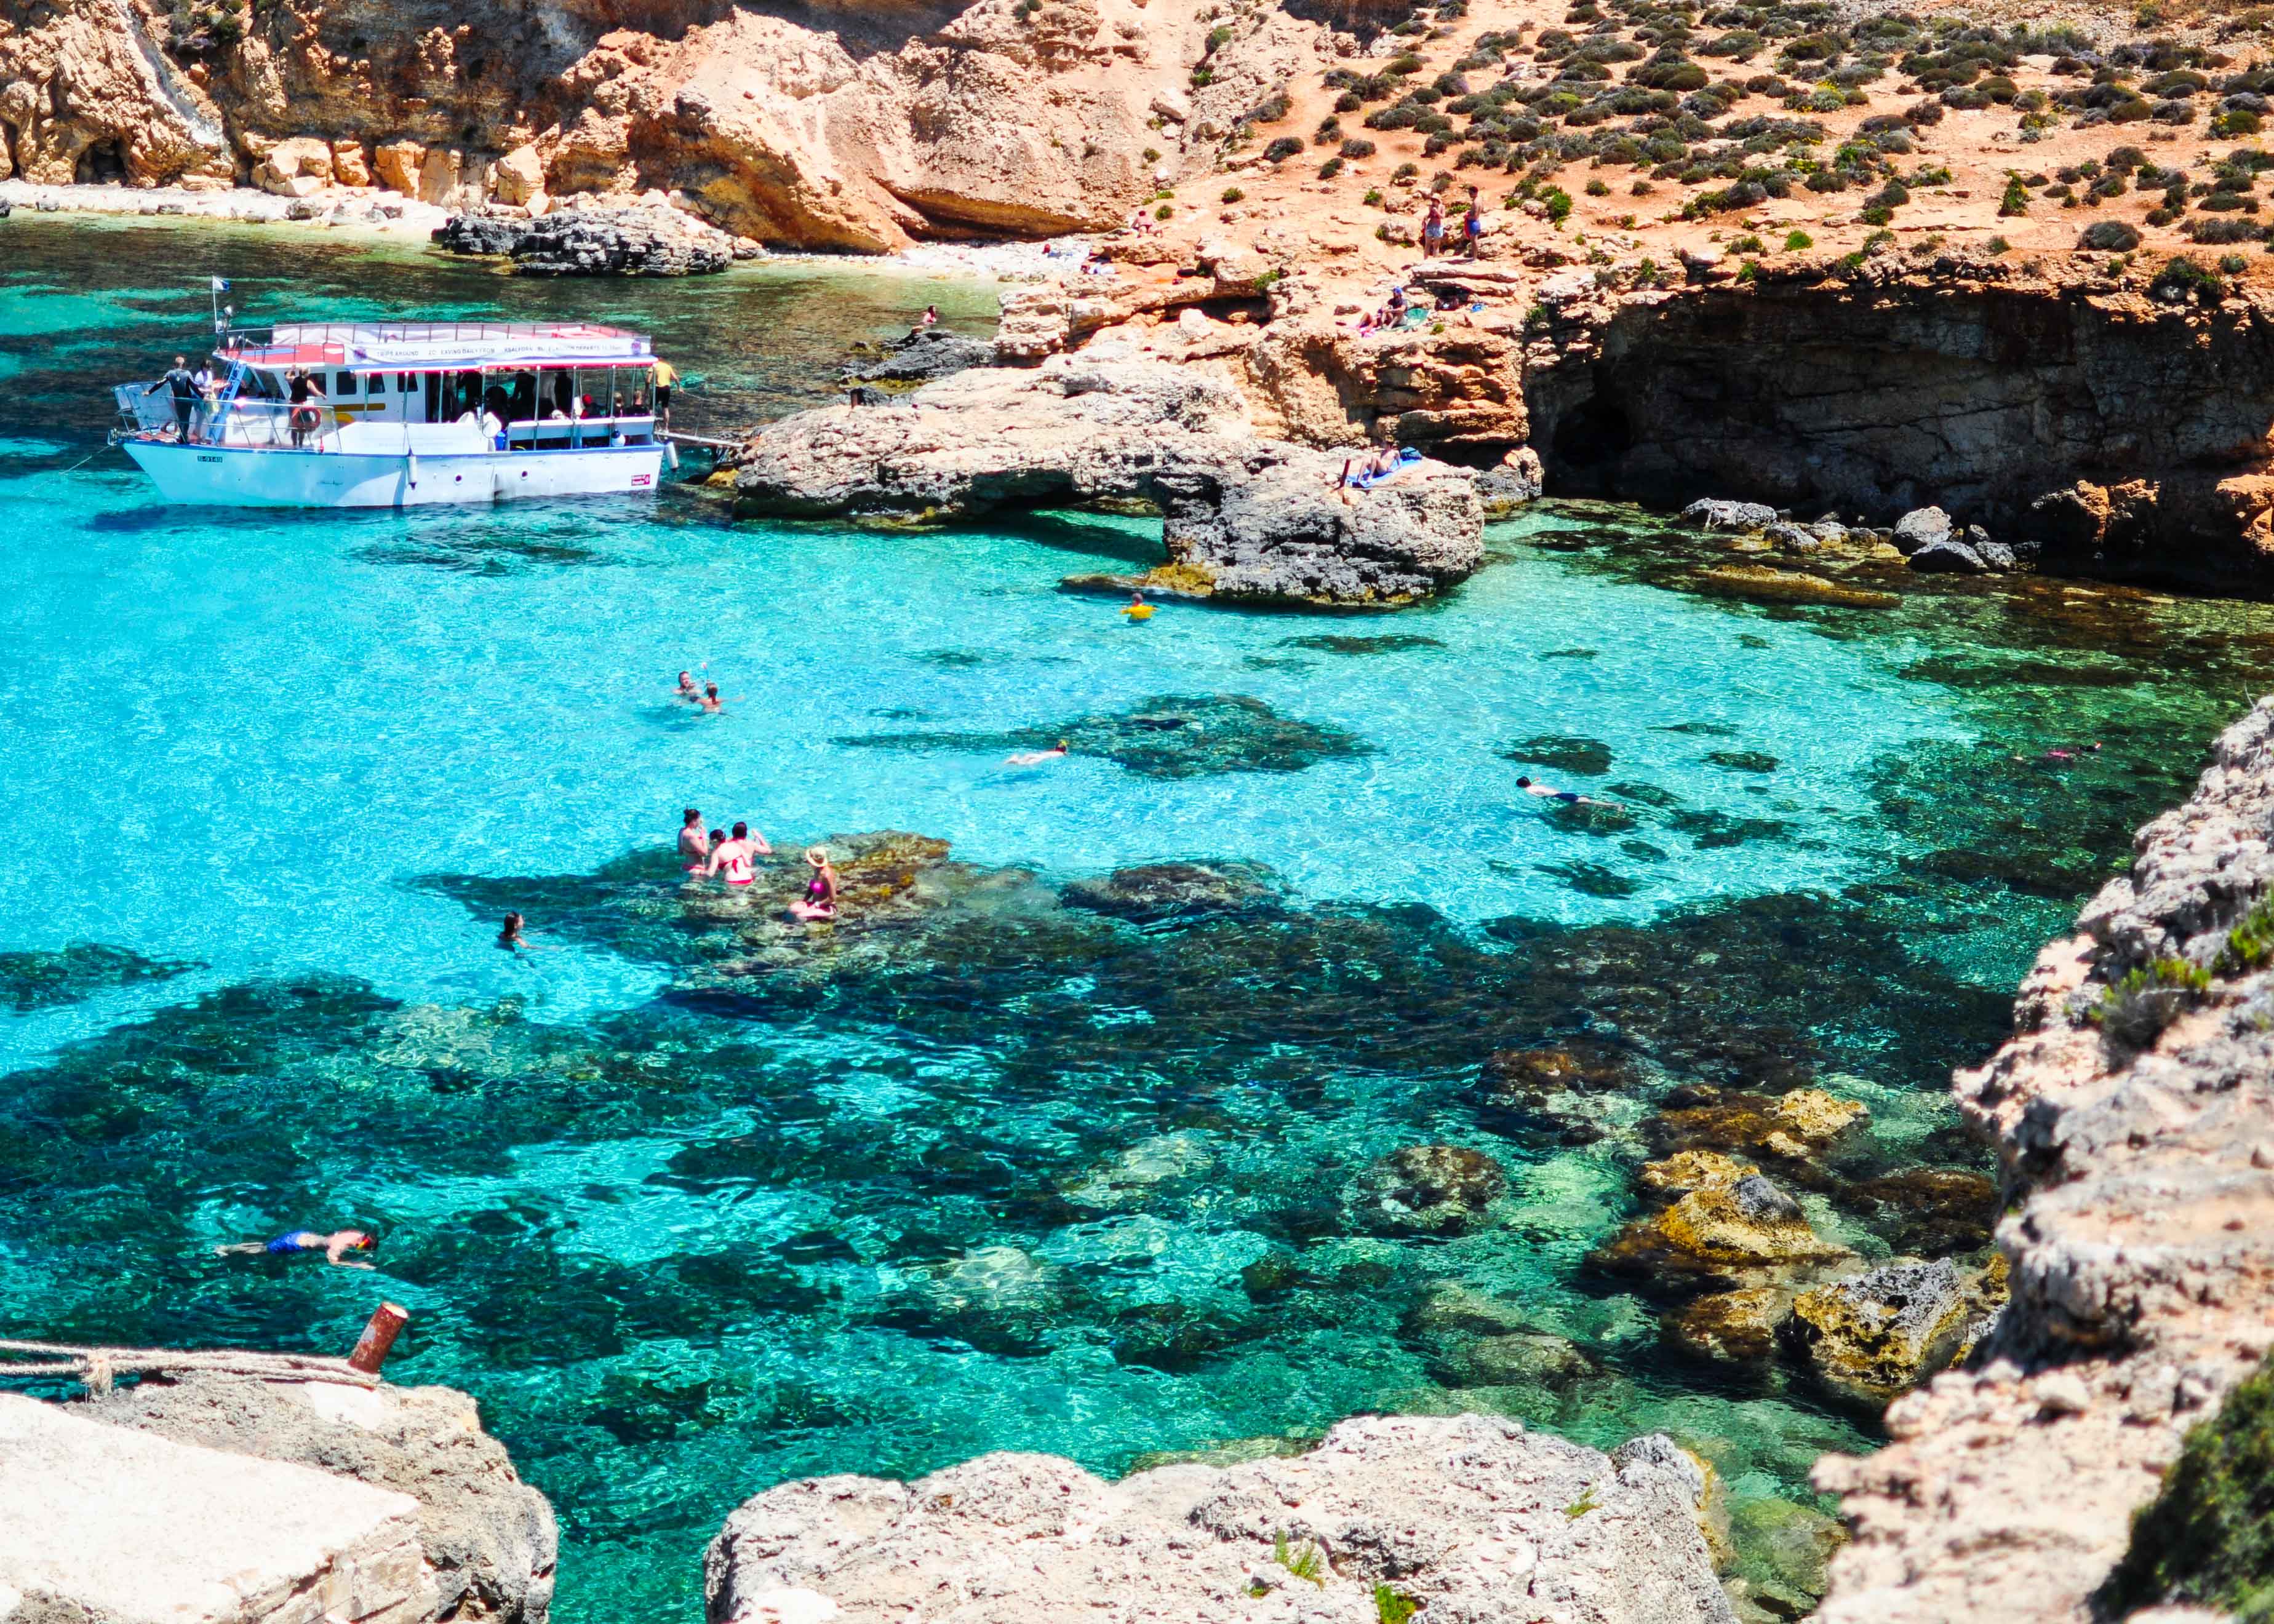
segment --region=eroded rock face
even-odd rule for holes
[[[2133,876],[2111,882],[2083,914],[2087,934],[2046,949],[2016,1000],[2016,1036],[1984,1067],[1958,1074],[1954,1091],[1969,1122],[1997,1142],[2010,1195],[2022,1204],[1998,1225],[1998,1245],[2010,1267],[2011,1303],[1969,1362],[1889,1407],[1890,1447],[1864,1460],[1829,1456],[1816,1470],[1818,1486],[1841,1494],[1857,1538],[1834,1562],[1826,1624],[1920,1624],[1968,1615],[2047,1624],[2090,1616],[2086,1599],[2125,1553],[2134,1511],[2151,1498],[2184,1433],[2255,1368],[2274,1337],[2274,977],[2252,931],[2234,932],[2274,883],[2274,701],[2266,701],[2222,736],[2193,799],[2140,831]],[[2126,973],[2159,959],[2185,959],[2211,972],[2202,991],[2187,990],[2112,1042],[2137,995],[2119,986]]]
[[[501,215],[460,214],[431,233],[435,244],[455,253],[508,258],[519,274],[671,276],[714,273],[726,269],[736,257],[734,238],[680,212],[661,207],[611,211],[564,211],[531,219]]]
[[[191,1444],[309,1466],[410,1495],[420,1502],[421,1540],[439,1591],[437,1616],[475,1624],[546,1624],[553,1595],[558,1539],[553,1510],[543,1496],[520,1480],[503,1447],[482,1430],[473,1399],[442,1387],[363,1389],[326,1383],[269,1383],[232,1376],[195,1375],[176,1381],[148,1380],[86,1403],[94,1417]]]
[[[1875,1409],[1911,1388],[1958,1351],[1965,1335],[1969,1304],[1957,1267],[1947,1259],[1930,1262],[1897,1261],[1802,1295],[1793,1304],[1793,1319],[1818,1381],[1841,1398]]]
[[[1087,358],[1058,356],[1037,369],[975,368],[925,387],[888,409],[836,407],[802,412],[767,425],[743,448],[734,482],[742,515],[965,519],[998,509],[1141,500],[1160,506],[1170,565],[1150,581],[1159,590],[1231,599],[1388,605],[1427,597],[1465,578],[1482,562],[1481,510],[1472,478],[1464,471],[1424,460],[1373,492],[1341,491],[1342,456],[1256,436],[1240,391],[1211,368]]]
[[[1111,0],[977,0],[792,13],[573,2],[536,10],[496,0],[406,11],[391,0],[295,0],[223,19],[99,0],[54,0],[0,36],[0,86],[23,86],[0,109],[25,177],[41,184],[115,177],[139,184],[271,184],[279,190],[323,184],[314,172],[271,170],[267,162],[279,142],[350,143],[352,161],[324,166],[341,184],[378,184],[440,207],[678,191],[731,232],[789,245],[887,252],[922,237],[1045,234],[1110,226],[1190,162],[1205,163],[1241,112],[1330,49],[1323,26],[1276,12],[1248,18],[1212,47],[1208,8]],[[1206,53],[1213,81],[1193,94],[1190,73]],[[1174,121],[1153,109],[1172,97]]]
[[[1950,254],[1929,265],[1873,260],[1847,281],[1829,260],[1785,266],[1748,287],[1711,285],[1605,300],[1592,289],[1562,305],[1541,289],[1555,319],[1526,351],[1525,387],[1533,433],[1555,490],[1677,503],[1702,495],[1750,498],[1808,512],[1833,504],[1888,522],[1931,500],[1944,508],[1945,531],[1898,539],[1907,553],[1948,537],[1949,515],[1982,524],[2002,540],[2038,545],[2048,569],[2264,591],[2274,581],[2274,485],[2263,470],[2264,447],[2274,422],[2274,320],[2257,298],[2233,298],[2208,312],[2160,304],[2085,266],[2037,274],[2007,263]],[[2112,468],[2130,476],[2122,485],[2100,485]],[[1971,569],[1960,553],[1935,557]]]
[[[1226,1467],[1167,1465],[1110,1485],[1062,1458],[990,1454],[907,1485],[844,1476],[782,1485],[742,1504],[706,1555],[706,1610],[711,1624],[774,1624],[791,1619],[882,1624],[919,1615],[937,1623],[1166,1624],[1235,1617],[1264,1624],[1373,1624],[1378,1583],[1424,1605],[1424,1617],[1462,1624],[1556,1616],[1591,1624],[1728,1624],[1733,1615],[1714,1578],[1699,1517],[1706,1485],[1698,1466],[1662,1435],[1637,1439],[1610,1455],[1525,1431],[1511,1420],[1466,1415],[1454,1419],[1364,1417],[1340,1424],[1309,1454]],[[1317,1565],[1310,1580],[1275,1559],[1275,1541],[1298,1566]]]

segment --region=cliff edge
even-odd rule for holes
[[[2188,1428],[2209,1417],[2274,1345],[2274,698],[2223,733],[2193,799],[2139,831],[2132,874],[2110,883],[2080,916],[2080,935],[2046,949],[2020,991],[2014,1038],[1984,1068],[1958,1074],[1954,1091],[1968,1122],[1997,1142],[2010,1200],[1997,1238],[2010,1264],[2011,1304],[1969,1369],[1942,1375],[1888,1409],[1889,1447],[1868,1458],[1828,1457],[1817,1469],[1818,1487],[1841,1494],[1856,1537],[1834,1561],[1824,1624],[1918,1624],[1961,1619],[2074,1624],[2101,1617],[2092,1598],[2126,1551],[2135,1511],[2152,1500]]]

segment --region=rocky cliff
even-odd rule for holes
[[[1315,1450],[1291,1460],[1157,1468],[1110,1485],[1062,1458],[991,1454],[907,1485],[847,1475],[781,1485],[744,1503],[712,1544],[705,1565],[710,1624],[877,1623],[920,1617],[944,1624],[1182,1624],[1206,1620],[1364,1624],[1421,1616],[1442,1624],[1728,1624],[1734,1615],[1714,1577],[1700,1521],[1707,1483],[1698,1466],[1661,1434],[1635,1440],[1608,1455],[1495,1417],[1361,1417],[1337,1425]]]
[[[2126,278],[2092,262],[2044,264],[1947,253],[1923,259],[1890,253],[1845,264],[1821,256],[1694,287],[1638,289],[1583,273],[1550,279],[1537,311],[1525,379],[1532,434],[1555,489],[1660,501],[1736,493],[1813,515],[1827,507],[1884,522],[1932,501],[2010,541],[2037,545],[2049,569],[2263,591],[2274,583],[2274,481],[2265,471],[2274,433],[2274,304],[2239,296],[2202,304],[2142,274]]]
[[[1969,1122],[1997,1143],[2012,1204],[1997,1236],[2010,1267],[2011,1304],[1968,1369],[1942,1375],[1888,1409],[1889,1447],[1867,1459],[1829,1458],[1818,1468],[1818,1486],[1841,1493],[1856,1537],[1834,1562],[1825,1624],[1928,1624],[1977,1617],[2024,1624],[2081,1624],[2097,1616],[2092,1598],[2126,1550],[2134,1512],[2154,1497],[2187,1428],[2206,1418],[2274,1344],[2274,699],[2223,734],[2193,800],[2140,831],[2133,874],[2107,885],[2080,917],[2080,936],[2046,949],[2021,991],[2014,1038],[1980,1070],[1959,1074],[1954,1092]]]
[[[1041,233],[1111,225],[1193,162],[1206,160],[1246,108],[1319,50],[1327,30],[1258,5],[1218,9],[1140,0],[1011,0],[862,6],[536,0],[0,0],[0,172],[52,185],[96,180],[307,192],[330,185],[376,185],[439,205],[529,207],[564,194],[673,192],[728,230],[773,243],[877,251],[931,236]]]

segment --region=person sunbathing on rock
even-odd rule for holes
[[[1005,758],[1006,763],[1018,766],[1033,766],[1064,758],[1071,752],[1067,741],[1060,739],[1052,749],[1014,753]]]
[[[1518,777],[1517,786],[1532,796],[1551,800],[1568,805],[1597,807],[1617,809],[1618,803],[1584,795],[1576,792],[1558,790],[1535,782],[1527,777]]]
[[[343,1255],[349,1251],[375,1251],[377,1237],[358,1229],[343,1229],[327,1236],[307,1231],[293,1231],[268,1241],[226,1244],[215,1248],[215,1255],[249,1254],[289,1254],[322,1251],[332,1266],[373,1270],[371,1263],[347,1260]]]
[[[792,902],[788,910],[793,917],[809,922],[833,921],[837,916],[838,878],[824,847],[816,846],[806,850],[804,859],[814,870],[802,898]]]

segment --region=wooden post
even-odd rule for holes
[[[377,1377],[396,1338],[408,1319],[408,1310],[395,1303],[383,1301],[368,1322],[347,1361],[354,1368]]]

